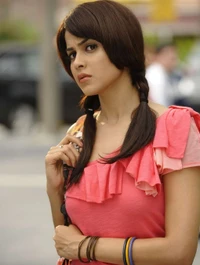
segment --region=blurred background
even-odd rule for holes
[[[60,23],[69,10],[81,2],[80,0],[0,0],[0,140],[1,144],[0,153],[0,207],[1,215],[0,222],[1,242],[0,253],[1,259],[0,264],[5,265],[52,265],[56,263],[57,257],[52,239],[53,233],[53,225],[51,219],[51,214],[45,190],[45,181],[44,158],[50,146],[56,145],[65,134],[68,128],[82,113],[79,108],[78,104],[82,95],[78,87],[63,69],[56,52],[55,43],[55,34]],[[145,40],[146,65],[148,69],[159,62],[158,55],[162,44],[169,43],[175,47],[175,52],[171,58],[173,66],[170,70],[165,72],[171,88],[168,104],[175,104],[189,106],[200,112],[200,0],[119,0],[133,10],[141,23]],[[200,264],[200,251],[199,246],[194,265]]]

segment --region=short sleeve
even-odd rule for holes
[[[165,128],[160,128],[162,135],[157,134],[157,139],[154,147],[154,157],[157,168],[160,175],[164,175],[171,172],[176,170],[180,170],[184,168],[200,166],[200,115],[196,112],[189,108],[185,108],[181,109],[176,108],[175,111],[177,113],[170,113],[174,115],[167,115],[164,119],[165,122],[161,122]],[[174,126],[174,124],[177,125],[179,126]]]
[[[194,119],[192,119],[191,124],[190,130],[186,147],[184,156],[182,160],[183,165],[183,169],[184,168],[192,166],[200,166],[200,134],[195,123]]]

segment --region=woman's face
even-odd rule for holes
[[[70,66],[72,74],[76,82],[85,95],[89,96],[103,93],[107,89],[116,85],[121,76],[122,76],[123,70],[119,70],[109,59],[101,43],[95,40],[90,39],[79,38],[66,31],[65,36],[67,50],[67,54],[69,57],[71,62],[71,66]]]

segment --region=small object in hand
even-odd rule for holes
[[[59,148],[63,148],[63,145],[60,145]]]
[[[76,143],[72,143],[73,147],[77,150],[77,152],[81,153],[80,152],[81,147],[77,144]],[[76,137],[81,140],[83,139],[80,137]]]

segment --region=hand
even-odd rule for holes
[[[64,182],[63,173],[63,162],[67,164],[69,166],[75,167],[76,164],[80,154],[74,146],[74,145],[78,145],[81,148],[83,144],[82,144],[81,140],[74,136],[67,134],[57,146],[55,146],[51,147],[45,158],[45,164],[47,181],[47,185],[50,189],[57,190],[61,190],[63,187]]]
[[[60,225],[55,228],[55,235],[53,238],[55,242],[55,245],[58,255],[67,259],[72,259],[70,260],[78,259],[78,246],[81,240],[83,240],[85,236],[83,236],[79,229],[75,226],[74,225],[66,226]]]

